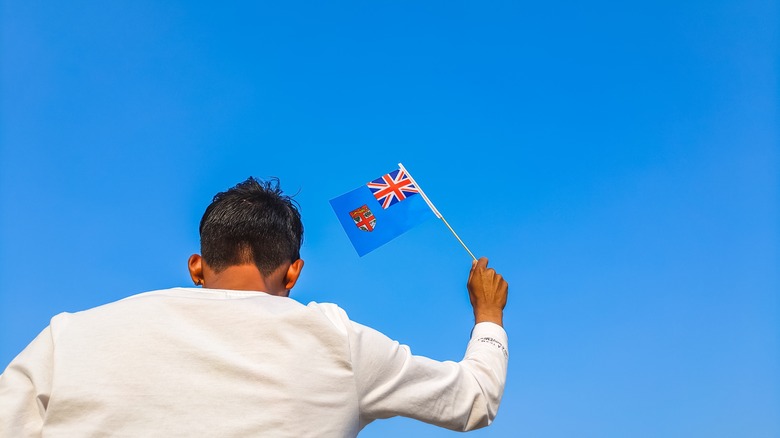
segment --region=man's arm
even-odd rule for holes
[[[487,258],[473,264],[467,285],[474,310],[476,322],[464,358],[459,362],[440,362],[425,357],[412,355],[408,347],[391,340],[373,329],[351,322],[350,344],[361,412],[361,427],[373,420],[401,415],[455,430],[465,431],[487,426],[495,417],[504,389],[508,361],[507,336],[501,325],[508,287],[502,277],[487,267]]]

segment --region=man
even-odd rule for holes
[[[482,258],[472,265],[467,284],[476,321],[462,362],[440,362],[411,354],[408,348],[367,327],[354,322],[337,305],[313,303],[303,305],[287,297],[300,275],[304,264],[299,255],[304,230],[295,202],[281,192],[277,181],[265,182],[251,178],[215,196],[200,222],[201,254],[189,257],[189,272],[197,288],[177,288],[143,293],[85,311],[56,315],[49,326],[0,374],[0,437],[92,436],[353,437],[372,420],[402,415],[456,430],[468,430],[488,425],[495,416],[503,392],[508,356],[502,318],[509,286]]]

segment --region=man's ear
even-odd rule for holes
[[[299,277],[304,265],[304,261],[302,259],[298,259],[290,265],[285,276],[285,284],[284,288],[288,290],[292,289],[296,283]]]
[[[188,262],[188,267],[191,278],[195,284],[200,286],[204,285],[205,281],[203,273],[203,264],[202,257],[198,254],[194,254],[189,257]]]

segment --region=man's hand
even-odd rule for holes
[[[475,323],[486,322],[492,322],[497,324],[503,326],[503,310],[506,304],[508,292],[508,284],[501,275],[496,273],[494,269],[487,267],[488,259],[482,256],[478,261],[473,261],[467,284],[471,303],[474,311],[475,319]]]

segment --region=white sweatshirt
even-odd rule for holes
[[[352,322],[343,310],[332,304],[301,304],[292,299],[255,292],[189,288],[176,288],[144,293],[82,312],[58,314],[38,337],[12,361],[0,377],[0,437],[53,436],[82,437],[93,436],[150,437],[200,436],[353,437],[372,420],[400,415],[461,431],[487,426],[496,414],[505,384],[508,357],[506,332],[495,323],[476,324],[462,362],[441,362],[410,354],[409,348],[368,327]]]

